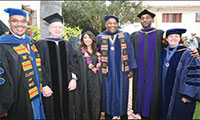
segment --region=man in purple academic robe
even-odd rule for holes
[[[136,60],[138,64],[138,69],[134,70],[133,81],[133,110],[136,115],[138,113],[143,117],[141,118],[156,119],[160,118],[159,88],[159,59],[161,52],[163,36],[163,31],[152,27],[151,26],[152,21],[155,15],[155,14],[147,10],[143,10],[142,12],[137,15],[140,19],[141,24],[143,28],[139,31],[135,32],[131,34],[131,38],[133,41],[134,46],[135,50]]]
[[[133,46],[133,44],[131,40],[130,41],[130,36],[127,32],[123,32],[117,29],[118,24],[119,20],[115,15],[106,15],[104,19],[106,23],[106,30],[99,35],[97,37],[100,46],[100,50],[102,57],[102,65],[103,81],[103,85],[102,106],[102,111],[105,112],[105,118],[108,119],[112,119],[113,116],[120,116],[122,120],[123,119],[128,119],[127,113],[128,99],[129,81],[129,77],[132,77],[132,73],[133,69],[137,67],[134,55]]]

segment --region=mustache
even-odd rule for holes
[[[26,28],[24,26],[20,25],[18,26],[14,27],[16,28]]]

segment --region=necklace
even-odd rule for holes
[[[86,49],[82,49],[81,52],[83,53],[83,57],[86,58],[87,64],[88,64],[88,68],[90,69],[95,73],[100,70],[101,64],[101,54],[99,52],[95,52],[96,56],[97,54],[98,60],[98,64],[97,62],[96,66],[92,64],[92,61],[89,54],[88,55],[88,51]]]

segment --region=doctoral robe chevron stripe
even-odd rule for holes
[[[37,49],[36,48],[31,42],[29,46],[28,44],[28,48],[29,49],[25,48],[25,46],[21,44],[15,47],[12,48],[16,51],[16,53],[20,55],[23,70],[25,74],[25,78],[27,79],[28,83],[28,89],[29,89],[28,91],[30,100],[32,100],[38,96],[39,95],[39,91],[38,91],[36,79],[35,74],[33,67],[32,60],[33,62],[33,58],[30,54],[30,48],[32,49],[35,54],[35,59],[37,68],[39,73],[40,79],[40,89],[42,88],[42,84],[41,71],[42,71],[41,66],[41,59],[39,58],[40,56]],[[29,47],[30,46],[32,47]]]

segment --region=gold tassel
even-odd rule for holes
[[[29,20],[29,14],[30,13],[26,12],[26,18],[28,22]]]

